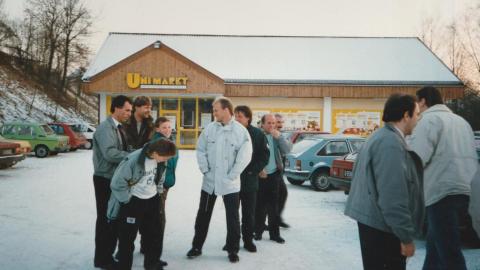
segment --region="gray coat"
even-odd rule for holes
[[[139,182],[144,175],[145,171],[145,160],[146,158],[145,153],[147,145],[146,144],[143,149],[138,149],[127,156],[119,165],[115,172],[111,181],[110,187],[112,191],[108,204],[107,217],[110,220],[116,220],[122,203],[125,204],[129,202],[131,198],[131,188]],[[165,167],[164,163],[159,163],[157,166],[157,172],[155,176],[155,181],[157,184],[157,190],[159,194],[163,193],[163,185],[165,177],[164,176]]]
[[[480,169],[477,169],[477,172],[474,178],[471,183],[471,193],[469,211],[470,215],[471,215],[473,227],[477,233],[477,234],[480,238]]]
[[[350,193],[346,205],[345,214],[363,224],[385,232],[392,233],[399,238],[402,243],[411,243],[414,237],[420,233],[423,224],[425,208],[423,194],[423,172],[421,160],[415,153],[409,149],[401,134],[391,124],[387,125],[374,133],[365,143],[361,149],[355,163]]]
[[[118,129],[111,116],[110,116],[98,126],[93,136],[93,153],[94,175],[100,176],[109,179],[111,179],[117,166],[129,153],[122,150],[122,144],[121,139],[119,136]]]

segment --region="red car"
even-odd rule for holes
[[[72,129],[69,124],[64,123],[60,123],[56,122],[58,123],[49,123],[48,125],[54,130],[56,134],[61,135],[68,136],[69,138],[70,151],[75,151],[79,148],[83,147],[87,142],[86,137],[82,134],[76,132],[72,130]]]
[[[349,193],[351,183],[352,173],[354,163],[358,153],[353,153],[345,156],[339,159],[334,160],[331,167],[330,171],[330,175],[329,179],[331,184],[338,189],[344,190],[345,194]]]
[[[14,165],[25,158],[25,156],[22,152],[21,146],[20,145],[16,143],[0,142],[0,169],[2,169],[10,167]]]

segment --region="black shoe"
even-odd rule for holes
[[[94,264],[94,265],[95,268],[99,268],[103,270],[112,270],[116,269],[115,264],[115,262],[112,262],[108,264]]]
[[[270,240],[274,241],[278,243],[283,244],[285,243],[285,241],[282,237],[278,236],[273,236],[275,237],[270,237]]]
[[[227,245],[224,245],[222,249],[224,251],[229,251],[227,249]]]
[[[254,233],[254,238],[257,242],[258,241],[262,240],[262,234],[258,233]]]
[[[233,252],[231,253],[229,253],[228,256],[230,262],[235,263],[239,261],[239,255],[238,257],[237,253]]]
[[[279,227],[286,228],[290,228],[290,224],[289,226],[288,224],[284,222],[280,222],[279,225]]]
[[[144,266],[144,269],[147,270],[162,270],[164,269],[162,263],[162,261],[157,261],[157,262],[148,266]]]
[[[244,248],[248,251],[253,253],[257,252],[257,249],[254,243],[250,240],[251,241],[246,241],[244,244]]]
[[[160,263],[163,267],[168,266],[168,263],[165,261],[161,260],[159,261]]]
[[[188,251],[187,256],[187,257],[191,259],[194,258],[195,258],[201,255],[202,254],[201,250],[196,248],[192,248],[192,249]]]

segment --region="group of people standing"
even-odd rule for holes
[[[393,94],[385,104],[383,115],[384,127],[373,133],[360,150],[353,171],[352,185],[344,213],[357,221],[364,269],[406,269],[406,257],[414,256],[415,250],[414,238],[420,235],[426,227],[426,254],[423,270],[466,270],[466,265],[461,249],[459,223],[467,214],[470,196],[478,203],[479,191],[471,192],[471,185],[478,170],[478,158],[475,150],[473,131],[467,122],[444,105],[440,91],[433,87],[424,87],[416,92],[416,97],[402,94]],[[474,220],[480,219],[480,212],[470,211]]]
[[[148,97],[142,96],[138,97],[132,102],[128,97],[121,95],[113,98],[110,110],[111,115],[97,127],[93,140],[94,185],[97,211],[97,217],[95,235],[95,245],[94,266],[103,269],[131,269],[133,260],[134,242],[139,231],[141,238],[140,252],[144,254],[144,268],[150,270],[163,269],[167,262],[160,260],[163,248],[163,242],[165,227],[165,204],[168,191],[175,183],[175,171],[178,158],[178,152],[171,138],[172,130],[170,121],[164,117],[158,117],[154,123],[150,114],[152,102]],[[114,255],[118,242],[118,253]]]
[[[144,268],[150,270],[162,269],[169,264],[161,259],[165,226],[165,204],[168,191],[175,183],[175,171],[178,159],[178,151],[171,137],[172,129],[170,121],[164,117],[158,117],[154,123],[150,114],[152,102],[149,97],[139,96],[132,102],[128,97],[121,95],[112,99],[109,117],[98,126],[93,139],[94,184],[97,212],[94,266],[103,269],[131,269],[133,261],[134,241],[140,232],[140,252],[144,254]],[[262,117],[262,129],[251,126],[252,112],[247,106],[239,106],[234,110],[230,99],[219,97],[212,103],[215,120],[202,131],[197,144],[197,156],[199,168],[203,175],[203,181],[199,207],[195,223],[195,233],[191,249],[187,255],[188,259],[201,255],[216,198],[222,196],[225,204],[227,219],[227,239],[224,248],[231,262],[239,262],[238,253],[242,234],[245,249],[251,252],[258,251],[252,239],[261,240],[264,231],[268,229],[271,240],[280,243],[286,242],[280,235],[279,226],[288,227],[281,217],[287,196],[287,190],[283,178],[283,157],[291,150],[291,144],[278,132],[283,124],[282,116],[269,114]],[[242,206],[242,222],[240,230],[239,210],[240,202]],[[268,225],[264,224],[268,215]],[[118,243],[118,252],[114,254]]]

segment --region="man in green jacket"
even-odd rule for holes
[[[259,174],[268,163],[269,153],[270,153],[267,144],[267,139],[261,129],[251,126],[252,116],[252,110],[247,106],[237,106],[234,111],[235,115],[235,120],[242,124],[246,128],[250,135],[253,149],[252,158],[250,162],[241,174],[241,182],[240,197],[242,213],[242,222],[241,226],[244,248],[250,252],[256,252],[257,248],[253,242],[253,237],[255,222],[256,199],[259,186],[258,179]]]

